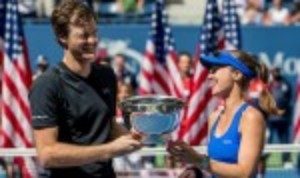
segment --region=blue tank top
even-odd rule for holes
[[[231,164],[237,163],[239,149],[240,145],[240,141],[241,135],[239,131],[239,125],[241,118],[243,112],[244,112],[248,105],[247,103],[243,103],[238,109],[235,113],[230,125],[226,132],[220,136],[216,136],[216,128],[219,122],[220,118],[220,116],[213,125],[210,133],[208,147],[208,153],[209,157],[215,160],[222,162],[229,163],[233,163]]]

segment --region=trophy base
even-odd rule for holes
[[[152,135],[148,135],[144,138],[143,143],[146,146],[150,146],[148,147],[160,145],[165,145],[171,138],[170,134],[150,134]]]
[[[154,146],[164,144],[164,140],[161,135],[153,134],[151,135],[147,135],[144,140],[143,143],[145,146]]]

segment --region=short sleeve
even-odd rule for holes
[[[58,113],[58,103],[59,99],[58,95],[59,91],[59,79],[54,77],[54,75],[45,75],[47,74],[40,76],[35,82],[30,92],[29,97],[31,107],[32,115],[32,124],[35,129],[46,127],[53,127],[57,125]]]

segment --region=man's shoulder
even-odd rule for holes
[[[102,64],[93,64],[93,70],[94,70],[96,75],[107,76],[114,76],[114,72],[111,66]]]
[[[52,67],[50,68],[42,74],[34,81],[33,86],[40,86],[38,85],[44,86],[53,85],[54,87],[54,85],[59,83],[59,74],[56,67]]]

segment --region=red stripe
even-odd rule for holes
[[[148,59],[151,64],[154,64],[156,60],[155,59],[155,55],[154,54],[150,52],[146,52],[145,54],[145,58]]]
[[[206,80],[209,73],[209,71],[205,69],[200,73],[200,76],[198,76],[195,82],[194,89],[193,91],[197,92],[196,91],[203,85]]]
[[[30,67],[27,47],[25,43],[25,39],[23,35],[23,27],[19,26],[19,32],[14,31],[12,35],[10,32],[12,31],[6,31],[5,34],[13,36],[16,36],[22,40],[21,44],[17,43],[11,44],[8,43],[12,41],[7,41],[6,45],[13,46],[21,49],[22,55],[15,51],[14,50],[12,56],[18,55],[18,58],[14,59],[7,59],[8,55],[5,55],[4,59],[4,63],[3,80],[2,87],[6,87],[13,96],[3,98],[2,106],[2,110],[1,117],[3,121],[1,127],[2,131],[1,135],[4,141],[2,146],[9,147],[32,147],[30,140],[31,135],[26,135],[26,131],[31,133],[31,128],[29,124],[31,116],[29,105],[27,98],[29,87],[30,89],[32,77]],[[23,178],[31,178],[36,176],[30,173],[27,166],[25,166],[26,163],[23,158],[18,158],[17,163],[21,168]],[[24,84],[24,91],[20,91],[17,85],[17,82]],[[13,7],[17,7],[17,1],[6,1]],[[14,21],[9,21],[11,26],[17,25],[21,25],[21,23],[12,24],[16,22]],[[20,17],[18,12],[11,11],[15,14],[10,14],[13,16]],[[24,118],[20,117],[21,113],[14,114],[15,111],[19,112],[23,112]],[[16,100],[16,106],[12,106],[11,104],[13,100]],[[18,146],[16,141],[17,141],[23,144]],[[4,96],[8,96],[8,93],[3,93]],[[15,78],[11,78],[15,75],[19,76]],[[9,128],[7,124],[11,125],[12,128]],[[25,96],[21,95],[25,92]],[[22,97],[26,98],[22,101]],[[22,127],[25,122],[27,124]],[[22,19],[16,19],[17,21]],[[10,68],[11,65],[14,68]],[[27,126],[29,128],[23,128]]]
[[[33,161],[32,158],[16,157],[14,159],[14,163],[20,166],[20,170],[22,175],[22,178],[32,178],[32,176],[30,172],[29,173],[29,168],[26,166],[25,159],[31,159],[31,161]]]
[[[183,139],[183,136],[186,131],[186,125],[187,121],[188,117],[187,119],[188,106],[185,106],[184,111],[183,109],[183,114],[180,125],[179,130],[177,134],[178,134],[178,139],[181,140]]]
[[[144,78],[145,77],[147,80],[151,81],[153,78],[152,74],[146,71],[147,70],[142,70],[142,74]]]
[[[15,84],[11,79],[9,75],[5,72],[4,71],[3,78],[3,85],[6,85],[7,87],[14,96],[14,98],[17,102],[20,108],[24,114],[28,122],[30,122],[31,115],[30,110],[23,100],[22,99],[18,89],[17,88]]]
[[[30,88],[32,83],[32,74],[30,64],[29,56],[28,51],[28,47],[27,47],[25,38],[23,38],[22,45],[23,49],[23,53],[24,59],[23,59],[25,66],[25,71],[23,71],[24,77],[22,79],[26,85],[27,87],[28,92]]]
[[[293,131],[293,137],[294,141],[299,141],[300,137],[299,139],[300,133],[300,114],[299,116],[300,112],[298,110],[297,112],[297,107],[299,107],[300,105],[300,77],[298,77],[297,82],[296,95],[296,99],[297,103],[295,109],[294,108],[295,112],[294,120]]]
[[[151,82],[153,79],[153,71],[149,71],[145,69],[149,67],[149,66],[145,66],[147,63],[147,65],[151,65],[150,68],[152,68],[153,69],[155,61],[155,55],[150,52],[146,51],[144,55],[144,60],[148,61],[148,63],[144,62],[142,63],[141,74],[141,80],[149,81],[148,82],[150,86],[144,86],[141,84],[139,88],[139,93],[140,95],[144,95],[153,93],[153,89],[151,87]]]
[[[167,83],[166,82],[165,78],[167,77],[165,76],[161,76],[163,75],[158,72],[160,71],[155,70],[154,72],[154,76],[153,80],[157,82],[159,84],[166,94],[169,94],[170,92],[169,84]]]
[[[181,83],[179,84],[183,86],[178,86],[176,82],[175,82],[176,80],[175,75],[170,74],[170,76],[173,82],[172,84],[174,91],[175,96],[180,97],[178,98],[182,98],[184,97],[184,93],[183,92],[185,91],[181,91],[180,88],[184,88],[183,83],[182,81]],[[172,61],[175,65],[173,69],[170,71],[173,71],[179,74],[178,62],[177,55],[175,51],[170,51],[169,54]]]
[[[3,114],[8,118],[8,122],[10,122],[14,130],[14,132],[18,134],[21,138],[24,143],[25,146],[28,147],[32,147],[32,145],[31,143],[26,136],[26,135],[20,124],[15,116],[13,112],[12,112],[10,107],[6,105],[7,104],[3,102],[2,105],[3,108],[2,109]],[[16,138],[11,138],[14,139]],[[4,130],[3,132],[5,132]]]
[[[199,145],[203,139],[207,136],[208,130],[208,124],[207,119],[206,121],[201,128],[198,129],[201,131],[199,131],[195,137],[195,138],[192,139],[190,143],[192,145]]]
[[[21,68],[19,64],[15,63],[17,62],[15,60],[13,64],[15,66],[16,70],[19,74],[20,79],[21,78],[20,80],[24,83],[24,85],[28,91],[30,86],[28,86],[29,81],[28,80],[27,78],[29,77],[27,75],[29,74],[25,71],[23,71],[25,70]]]
[[[0,130],[0,134],[3,140],[3,145],[1,146],[5,148],[9,148],[13,147],[14,144],[13,143],[9,136],[5,133],[7,132],[4,132],[1,128]]]
[[[199,99],[199,103],[195,104],[196,105],[196,109],[189,118],[185,118],[182,124],[182,128],[180,128],[179,133],[179,137],[182,138],[183,138],[184,135],[189,132],[195,122],[197,122],[200,117],[201,113],[203,112],[211,98],[211,93],[208,89],[208,91],[205,91],[203,98]],[[193,104],[195,103],[190,103]]]
[[[299,117],[298,115],[297,120],[294,127],[294,133],[293,131],[294,135],[294,138],[298,137],[296,136],[300,134],[300,115]]]

